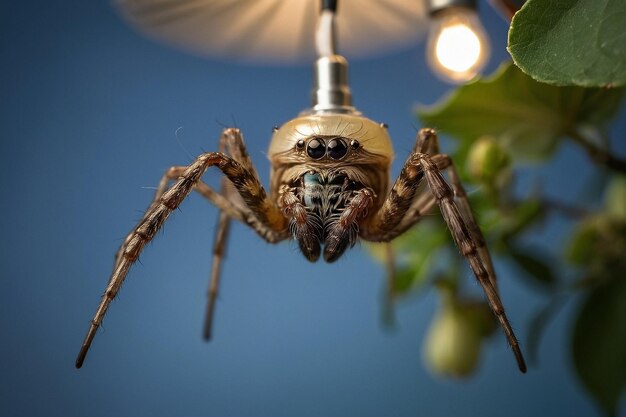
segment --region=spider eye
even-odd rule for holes
[[[328,143],[327,150],[329,157],[333,159],[339,159],[343,158],[346,154],[348,148],[346,143],[343,139],[335,138]]]
[[[325,144],[323,140],[318,138],[314,138],[309,141],[307,147],[307,153],[311,158],[315,159],[319,159],[324,156],[326,152],[326,148]]]
[[[303,149],[304,147],[304,140],[301,139],[297,141],[296,145],[297,149]]]

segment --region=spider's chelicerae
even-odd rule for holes
[[[394,184],[390,185],[390,167],[393,156],[392,144],[385,126],[357,114],[321,113],[298,117],[275,129],[268,154],[271,164],[271,173],[269,195],[265,190],[247,153],[241,132],[232,128],[224,130],[220,140],[220,152],[204,152],[189,166],[173,167],[165,172],[152,203],[139,223],[128,235],[117,253],[113,272],[76,361],[76,366],[80,367],[109,305],[118,292],[130,268],[173,210],[194,190],[201,194],[220,210],[220,219],[216,237],[209,304],[204,337],[209,338],[212,311],[215,301],[220,264],[230,219],[239,220],[250,227],[267,242],[276,243],[286,239],[294,239],[305,257],[312,262],[322,256],[326,262],[334,262],[359,239],[375,242],[388,242],[415,225],[433,205],[437,204],[461,253],[468,261],[506,335],[522,372],[526,369],[521,351],[500,299],[490,256],[450,156],[439,153],[436,132],[430,128],[420,130],[414,147]],[[217,167],[224,175],[222,192],[215,191],[202,181],[202,177],[209,167]],[[447,172],[451,185],[444,179],[441,172]],[[427,187],[419,187],[423,181]]]

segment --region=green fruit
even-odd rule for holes
[[[576,226],[567,246],[565,252],[566,258],[573,264],[582,266],[586,265],[597,256],[597,248],[602,239],[603,230],[606,222],[603,218],[596,216],[585,220]]]
[[[616,176],[611,181],[607,189],[605,196],[605,204],[607,212],[614,218],[617,220],[626,221],[626,176]]]
[[[478,181],[490,183],[499,184],[503,178],[507,178],[509,175],[511,160],[509,156],[503,148],[491,137],[484,137],[474,142],[469,152],[467,161],[468,171],[473,178]]]
[[[462,306],[451,303],[445,303],[433,321],[427,335],[424,354],[424,358],[428,367],[435,373],[445,376],[462,377],[470,375],[476,368],[479,362],[482,339],[480,326],[476,326],[476,320]]]

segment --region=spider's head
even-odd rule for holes
[[[375,164],[385,168],[389,166],[393,158],[393,148],[385,125],[356,114],[319,113],[300,116],[286,123],[275,131],[269,149],[268,155],[274,167],[296,163],[332,166],[370,164]]]

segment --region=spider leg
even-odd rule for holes
[[[230,201],[229,198],[212,189],[205,183],[199,180],[194,189],[220,210],[228,214],[230,218],[237,220],[247,225],[251,228],[262,238],[269,243],[276,243],[286,239],[289,235],[286,226],[270,226],[260,221],[252,210],[244,204],[240,207]],[[239,193],[234,194],[240,199]]]
[[[159,182],[152,201],[150,205],[144,214],[140,222],[140,223],[145,221],[148,215],[158,204],[161,197],[168,187],[170,180],[178,178],[184,171],[185,167],[170,167],[164,174]],[[123,243],[115,254],[115,258],[113,270],[116,270],[123,258],[122,256],[126,247],[132,238],[134,230],[133,229],[126,237]]]
[[[436,203],[436,200],[433,195],[425,190],[425,185],[418,181],[414,183],[415,187],[412,191],[414,192],[413,197],[407,210],[396,214],[399,219],[398,223],[393,227],[385,229],[384,227],[378,229],[375,237],[372,235],[372,240],[388,242],[394,239],[408,230],[421,220],[425,215],[429,213]],[[439,146],[436,133],[433,129],[420,129],[417,135],[416,141],[411,154],[422,153],[433,154],[438,154],[439,150]],[[398,189],[402,189],[402,183],[401,178],[405,172],[411,172],[407,169],[403,169],[403,171],[396,182]],[[390,202],[387,207],[393,207],[394,203]],[[409,185],[410,181],[405,181],[405,186]],[[404,165],[409,165],[409,160]]]
[[[486,242],[482,232],[478,226],[465,191],[461,183],[459,174],[451,158],[447,155],[439,153],[439,145],[436,132],[432,129],[420,129],[413,152],[431,155],[439,170],[446,170],[451,182],[458,208],[477,246],[477,250],[488,272],[493,286],[497,289],[496,275],[491,256],[486,246]],[[389,232],[394,237],[386,236],[393,238],[403,233],[421,220],[422,216],[430,211],[437,201],[431,193],[425,193],[416,199],[398,225]]]
[[[236,205],[228,198],[233,195],[225,196],[217,192],[200,179],[194,186],[195,191],[205,198],[222,212],[227,213],[230,218],[237,220],[247,225],[255,231],[261,237],[269,243],[276,243],[287,238],[288,234],[284,231],[276,230],[262,223],[245,204]],[[148,213],[158,205],[161,197],[167,189],[171,181],[179,179],[183,174],[187,168],[186,166],[173,166],[168,169],[162,177],[157,188],[152,202],[144,214],[140,222],[145,221]],[[126,237],[123,243],[115,254],[114,271],[118,266],[122,255],[125,249],[133,235],[134,229]],[[240,201],[241,199],[238,193],[233,193]]]
[[[395,321],[394,306],[396,294],[395,286],[396,266],[396,257],[394,248],[390,242],[384,242],[386,275],[386,286],[383,299],[383,318],[385,323],[389,324],[393,324]]]
[[[467,225],[472,238],[475,242],[477,251],[487,270],[491,283],[496,290],[498,290],[497,281],[492,259],[489,251],[486,245],[486,241],[482,232],[475,219],[466,193],[462,184],[457,170],[452,160],[448,155],[441,154],[431,157],[436,164],[439,170],[445,168],[449,176],[452,187],[459,211],[466,225]]]
[[[425,215],[429,213],[436,203],[436,200],[432,194],[425,191],[423,184],[422,187],[416,190],[415,197],[409,208],[397,226],[388,232],[385,241],[391,240],[400,235],[409,229],[422,219]],[[415,153],[425,153],[433,155],[439,153],[439,145],[437,140],[437,136],[435,131],[431,129],[420,129],[412,152]]]
[[[389,242],[419,221],[424,213],[428,211],[435,201],[430,194],[418,194],[424,173],[413,161],[414,155],[418,154],[428,143],[427,138],[435,132],[429,129],[423,129],[419,131],[415,146],[412,153],[405,163],[400,173],[380,209],[364,224],[359,235],[366,240],[378,242]]]
[[[214,238],[213,255],[206,310],[203,331],[203,337],[207,342],[211,338],[214,313],[219,289],[219,285],[221,273],[221,265],[225,254],[230,226],[230,218],[225,211],[220,210],[218,220],[218,224]],[[219,150],[226,153],[239,163],[253,176],[258,177],[255,167],[250,159],[245,146],[242,134],[239,129],[229,128],[224,130],[220,138]],[[225,178],[222,179],[221,195],[225,196],[233,205],[241,209],[246,210],[245,206],[229,181]]]
[[[430,189],[437,199],[443,217],[461,253],[467,260],[476,278],[483,289],[492,310],[498,319],[516,358],[520,371],[526,372],[526,365],[517,339],[507,317],[497,290],[493,283],[496,279],[491,277],[485,261],[480,254],[478,249],[479,245],[471,231],[472,227],[468,225],[462,214],[463,204],[455,203],[453,190],[443,177],[437,165],[428,154],[413,154],[410,159],[418,169],[423,171]],[[463,200],[467,204],[467,199]]]
[[[397,225],[390,230],[386,231],[380,230],[374,235],[368,234],[366,239],[381,242],[389,242],[408,230],[424,218],[425,215],[429,214],[436,203],[436,199],[429,193],[422,194],[416,193],[413,201],[408,208]]]
[[[219,289],[219,284],[221,273],[221,265],[226,249],[230,223],[230,219],[226,212],[220,211],[214,242],[213,251],[213,258],[211,271],[211,275],[208,293],[208,299],[203,330],[203,338],[208,341],[211,337],[213,319],[216,301]]]
[[[431,155],[439,170],[446,169],[454,192],[455,201],[457,201],[459,210],[473,238],[477,245],[477,250],[488,271],[490,279],[494,288],[498,289],[495,271],[491,257],[486,245],[486,241],[481,230],[478,226],[472,210],[465,190],[461,182],[460,177],[452,159],[447,155],[439,153],[439,142],[436,132],[432,129],[422,129],[416,142],[415,150],[420,153]]]
[[[418,134],[413,153],[421,153],[433,155],[432,159],[436,164],[439,170],[446,170],[450,178],[458,208],[477,246],[477,250],[487,269],[493,286],[497,289],[495,269],[483,235],[475,220],[469,201],[460,180],[460,177],[450,157],[444,154],[438,154],[439,146],[436,132],[431,129],[421,129]],[[414,200],[397,225],[391,229],[386,231],[380,230],[376,239],[380,241],[390,241],[409,229],[422,219],[424,215],[430,211],[437,201],[432,193],[420,193],[421,189],[417,189]]]
[[[445,155],[429,156],[425,151],[437,151],[436,134],[432,129],[423,129],[419,132],[416,146],[404,165],[400,174],[386,199],[380,209],[364,226],[361,232],[361,237],[367,240],[382,242],[391,240],[421,219],[422,214],[437,202],[454,240],[463,255],[468,261],[475,276],[485,293],[491,308],[498,319],[508,341],[512,348],[521,372],[526,372],[526,365],[517,340],[506,315],[495,284],[495,276],[489,255],[483,237],[472,214],[467,198],[451,160]],[[424,176],[434,198],[420,196],[417,191]],[[447,168],[453,184],[453,188],[446,182],[440,171]]]
[[[167,189],[171,181],[180,178],[187,168],[184,166],[174,166],[167,169],[163,175],[156,190],[152,201],[139,223],[145,221],[148,215],[159,203],[161,197]],[[208,199],[221,210],[227,210],[231,216],[245,223],[243,217],[233,209],[231,204],[214,191],[199,179],[195,189],[201,193],[204,197]],[[122,256],[134,233],[133,229],[126,237],[123,243],[115,254],[115,258],[113,270],[117,269],[122,258]]]
[[[394,248],[390,242],[384,242],[385,256],[385,264],[387,276],[387,297],[389,301],[392,301],[395,295],[394,283],[394,279],[396,272],[396,257]]]
[[[237,162],[222,153],[216,152],[208,152],[200,155],[192,164],[187,167],[173,186],[163,193],[151,205],[142,219],[125,241],[104,294],[98,307],[76,360],[76,368],[81,367],[89,348],[107,310],[110,303],[118,292],[130,268],[136,260],[144,247],[155,235],[172,211],[176,209],[189,194],[199,182],[201,177],[209,167],[215,166],[219,168],[234,185],[249,209],[260,222],[273,230],[282,231],[286,226],[286,220],[278,208],[270,201],[258,179]]]
[[[225,152],[241,165],[246,170],[254,177],[258,179],[258,174],[255,167],[250,158],[245,146],[242,133],[239,129],[233,128],[226,128],[223,132],[220,138],[220,148],[225,147]]]

